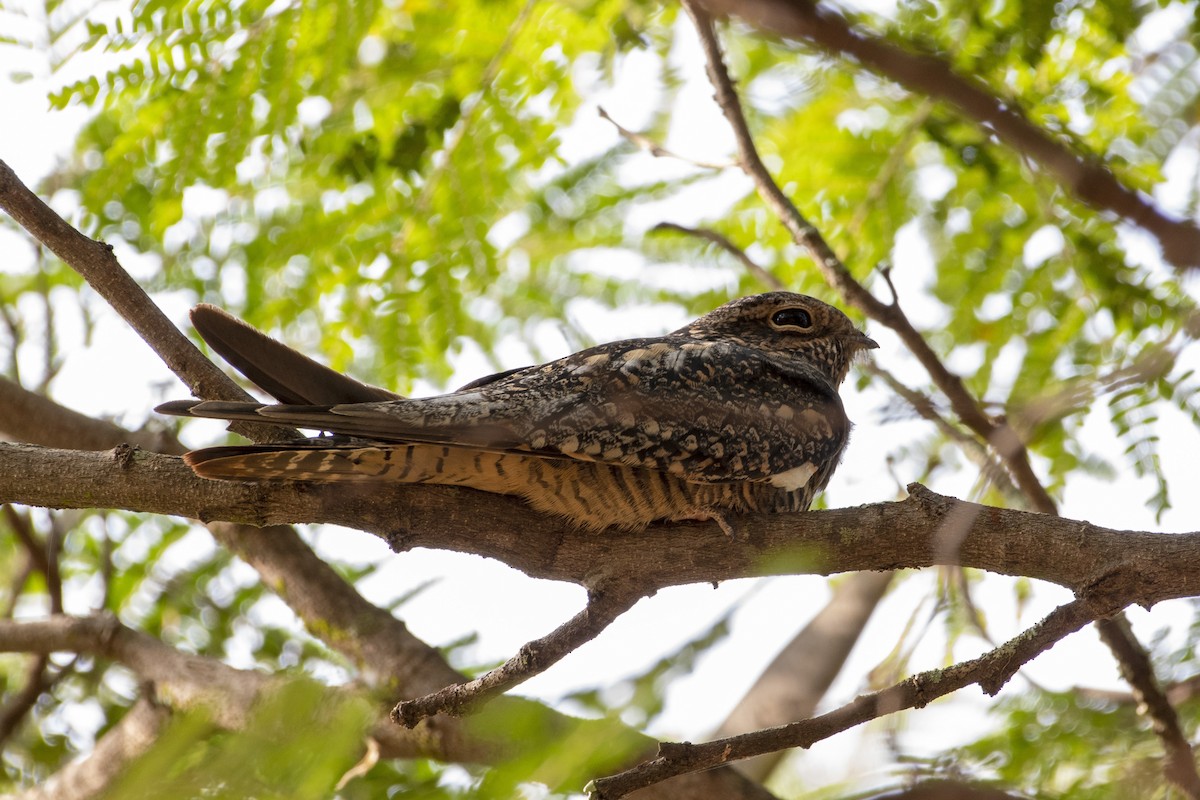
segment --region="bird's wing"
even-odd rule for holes
[[[207,344],[247,378],[283,404],[327,404],[368,402],[396,399],[400,396],[379,387],[367,385],[335,371],[286,346],[215,306],[203,304],[193,309],[190,316],[194,327]]]
[[[788,489],[803,485],[820,464],[837,457],[848,436],[849,425],[837,393],[816,369],[730,342],[701,342],[679,336],[606,344],[539,367],[528,368],[469,389],[430,398],[319,406],[297,405],[262,406],[222,402],[187,402],[160,406],[162,412],[229,419],[249,419],[322,430],[380,442],[424,442],[601,462],[665,471],[693,481],[769,480]]]

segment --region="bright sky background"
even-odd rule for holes
[[[696,673],[671,687],[666,712],[650,732],[668,738],[702,738],[715,727],[771,658],[824,603],[829,594],[823,578],[795,577],[668,589],[641,603],[598,638],[517,691],[550,700],[574,689],[613,685],[620,676],[637,674],[711,625],[715,619],[737,605],[732,637],[704,657]],[[526,641],[546,633],[581,608],[584,592],[577,587],[530,579],[498,563],[473,556],[420,550],[392,556],[382,542],[366,533],[327,528],[313,535],[320,552],[387,563],[361,590],[380,603],[431,579],[439,581],[399,612],[414,633],[436,646],[478,631],[477,660],[505,659]],[[54,397],[72,408],[138,428],[158,401],[188,394],[122,322],[111,315],[101,321],[91,348],[84,348],[78,321],[63,313],[65,367],[54,385]],[[8,117],[0,127],[0,156],[32,187],[67,153],[86,111],[49,112],[44,94],[63,77],[49,79],[41,59],[0,47],[0,101]],[[828,491],[829,504],[840,507],[893,499],[912,475],[889,476],[883,459],[897,444],[922,438],[929,430],[920,422],[881,423],[885,395],[873,390],[857,394],[850,380],[842,392],[856,428],[847,456]],[[1129,478],[1113,483],[1077,477],[1065,493],[1062,514],[1118,529],[1181,531],[1200,528],[1200,494],[1176,481],[1172,486],[1174,506],[1158,524],[1140,502],[1152,494],[1151,481]],[[928,617],[936,570],[907,574],[881,607],[825,704],[827,708],[849,700],[864,688],[865,675],[890,651],[909,616]],[[678,57],[688,81],[675,110],[677,135],[664,143],[671,150],[701,160],[727,160],[733,141],[713,102],[693,37],[686,35]],[[634,55],[624,61],[615,89],[596,92],[565,137],[579,157],[608,146],[617,134],[594,113],[600,104],[621,124],[635,129],[647,120],[656,100],[653,83],[645,79],[652,60]],[[1027,673],[1044,687],[1121,686],[1111,657],[1089,627],[1033,662]],[[929,753],[979,732],[987,702],[977,688],[971,688],[903,719],[901,742],[918,753]],[[870,734],[897,724],[892,719],[839,737],[799,756],[809,785],[838,779],[846,768],[874,767],[886,761],[883,738]],[[990,575],[975,592],[996,640],[1012,636],[1070,597],[1064,590],[1038,584],[1033,602],[1017,618],[1011,579]],[[893,260],[902,301],[917,327],[937,325],[936,306],[922,301],[921,292],[932,266],[915,230],[904,231]],[[681,314],[612,313],[581,301],[570,310],[597,341],[665,332],[687,321]],[[646,228],[663,219],[686,223],[718,212],[747,185],[745,177],[730,171],[717,191],[710,188],[682,203],[651,205],[642,221]],[[1200,435],[1181,414],[1166,412],[1162,424],[1161,456],[1166,474],[1192,479]],[[1163,626],[1188,622],[1188,607],[1180,601],[1128,612],[1144,642]],[[888,330],[867,326],[882,346],[874,355],[899,375],[919,384],[923,375]],[[0,273],[34,268],[27,236],[0,228]],[[1091,445],[1119,464],[1121,449],[1103,412],[1087,421]],[[943,666],[945,642],[936,621],[916,652],[915,669]],[[643,179],[687,169],[682,164],[644,156],[627,166]],[[956,477],[941,475],[934,489],[965,497],[976,476],[969,465]],[[483,357],[468,348],[452,385],[491,371]],[[221,427],[190,426],[188,442],[199,447],[220,436]],[[1169,184],[1157,194],[1166,209],[1181,207],[1187,188]],[[169,315],[185,326],[188,298],[160,297]],[[500,350],[507,367],[528,363],[528,353],[514,341]],[[570,352],[564,337],[548,326],[544,348],[555,357]],[[983,653],[988,645],[967,637],[953,653],[957,661]],[[644,270],[635,258],[606,261],[604,268],[619,273]],[[15,85],[7,75],[16,64],[33,72],[36,79]],[[147,268],[134,253],[117,253],[136,276]],[[86,593],[68,599],[70,611],[87,612]],[[290,614],[279,604],[261,611],[274,620]],[[54,205],[70,218],[70,198],[58,196]],[[659,271],[662,280],[674,280],[689,268]],[[1194,346],[1185,358],[1197,368],[1200,362]],[[188,546],[208,546],[204,535],[196,535]],[[244,579],[257,579],[248,567]],[[1019,678],[1005,692],[1020,688]]]

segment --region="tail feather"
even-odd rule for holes
[[[413,447],[382,448],[378,447],[337,447],[313,449],[311,445],[285,448],[265,446],[231,446],[207,448],[190,452],[184,456],[184,461],[201,477],[224,480],[274,480],[331,482],[352,481],[406,481],[403,466],[406,460],[411,462]]]
[[[520,457],[444,446],[420,444],[369,446],[312,447],[311,442],[304,445],[225,446],[201,449],[185,454],[184,460],[199,476],[215,480],[412,483],[431,483],[469,486],[485,491],[504,494],[519,493],[523,486]]]

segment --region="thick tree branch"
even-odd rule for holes
[[[947,668],[920,673],[884,690],[861,696],[845,706],[816,717],[782,726],[698,744],[684,743],[663,745],[657,758],[625,772],[593,781],[591,796],[596,800],[615,800],[643,787],[685,772],[707,769],[741,759],[790,747],[809,747],[816,742],[873,719],[905,709],[922,707],[935,699],[972,684],[978,684],[988,695],[995,695],[1021,666],[1094,619],[1119,610],[1105,598],[1081,598],[1059,607],[1038,624],[1001,646],[978,658]]]
[[[208,526],[217,540],[256,569],[267,584],[275,588],[311,630],[321,631],[327,642],[363,668],[369,677],[388,682],[392,690],[415,696],[429,692],[461,679],[461,675],[447,665],[438,651],[413,636],[400,620],[366,600],[301,540],[294,530],[279,526],[266,529],[217,523]],[[85,417],[0,376],[0,431],[25,437],[27,441],[57,447],[97,450],[126,447],[125,441],[138,441],[140,436],[113,424]],[[175,438],[164,434],[141,437],[167,453],[180,454],[186,450]],[[36,417],[37,423],[28,423],[29,416]]]
[[[98,453],[55,450],[0,443],[0,501],[55,507],[107,507],[262,525],[295,522],[330,522],[379,534],[397,551],[421,545],[493,557],[533,576],[600,587],[617,578],[656,587],[778,574],[817,574],[952,564],[1053,582],[1078,592],[1104,586],[1128,602],[1148,605],[1170,598],[1200,596],[1200,533],[1164,534],[1114,531],[1081,521],[954,500],[913,484],[907,500],[802,514],[745,515],[738,520],[747,541],[731,542],[714,522],[659,523],[642,532],[605,531],[602,535],[572,530],[512,498],[455,487],[399,485],[386,492],[320,484],[252,484],[203,480],[177,458],[127,449]],[[73,475],[68,485],[53,485],[50,476]]]
[[[912,52],[883,39],[853,29],[843,17],[822,4],[803,0],[697,0],[714,16],[735,16],[766,32],[787,38],[805,41],[825,51],[847,57],[916,93],[949,103],[1021,155],[1031,159],[1088,206],[1119,215],[1144,228],[1159,240],[1165,260],[1182,268],[1200,268],[1200,229],[1192,222],[1168,217],[1139,193],[1121,183],[1099,159],[1079,154],[1073,146],[1054,139],[1030,120],[1018,106],[993,94],[979,82],[957,74],[942,58]]]

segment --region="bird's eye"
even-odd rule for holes
[[[808,329],[812,327],[812,320],[809,312],[802,308],[793,307],[783,309],[776,312],[771,316],[771,321],[774,326],[779,327],[790,327],[802,329]]]

